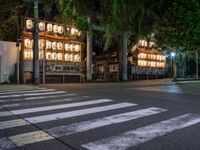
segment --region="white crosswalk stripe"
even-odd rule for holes
[[[32,113],[37,112],[52,110],[67,108],[81,106],[96,104],[107,102],[111,102],[113,100],[107,99],[101,99],[99,100],[95,100],[80,102],[75,103],[65,104],[58,105],[48,106],[33,108],[26,109],[16,110],[11,110],[12,113],[15,114],[19,115],[20,114]]]
[[[26,93],[31,93],[42,92],[46,92],[55,91],[55,89],[39,89],[35,90],[27,90],[19,91],[15,91],[9,92],[11,91],[7,92],[3,92],[3,94],[1,91],[0,95],[4,95],[13,94],[19,94],[23,93],[21,94]]]
[[[123,150],[137,145],[153,139],[157,137],[159,137],[176,130],[184,128],[200,123],[200,115],[190,114],[186,114],[181,116],[180,116],[163,121],[153,124],[136,129],[117,135],[103,139],[85,144],[83,145],[82,146],[90,150]]]
[[[90,108],[78,110],[68,112],[64,112],[60,113],[47,115],[33,117],[27,118],[24,119],[31,123],[38,123],[50,121],[56,120],[69,118],[79,116],[90,114],[101,112],[103,112],[117,109],[124,108],[132,106],[134,106],[137,104],[127,103],[119,103],[110,105],[103,106]]]
[[[24,94],[18,94],[8,95],[0,96],[0,98],[11,98],[18,97],[27,96],[31,96],[44,95],[57,94],[62,94],[67,92],[64,91],[57,91],[53,92],[48,92],[42,93],[38,93]]]
[[[55,98],[59,98],[72,96],[76,96],[78,94],[68,93],[70,94],[66,94],[52,95],[38,96],[31,97],[21,98],[10,99],[0,100],[0,103],[10,102],[9,103],[13,102],[28,101],[35,100],[35,101],[47,99],[51,98],[49,99]]]

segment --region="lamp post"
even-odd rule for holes
[[[33,84],[39,84],[40,80],[39,79],[39,57],[38,42],[38,2],[39,4],[38,0],[23,0],[23,2],[32,3],[34,4],[34,26],[33,37],[34,41],[33,50]]]
[[[176,79],[176,59],[175,61],[176,53],[175,52],[171,52],[171,76],[175,82]]]

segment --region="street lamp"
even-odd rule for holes
[[[171,52],[171,77],[173,77],[174,82],[176,79],[176,59],[175,59],[176,57],[176,53],[175,52]]]
[[[34,26],[33,37],[34,41],[33,52],[33,83],[35,84],[39,84],[39,58],[38,43],[38,2],[39,4],[38,0],[23,0],[23,2],[32,3],[34,4]]]

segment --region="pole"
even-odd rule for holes
[[[196,50],[196,79],[198,79],[198,50]]]
[[[92,27],[90,26],[91,24],[91,17],[88,17],[88,21],[90,28],[89,26],[89,31],[87,33],[87,63],[86,61],[87,65],[86,65],[87,67],[87,81],[91,81],[92,79],[92,35],[93,37],[92,32]]]
[[[128,41],[127,36],[127,32],[126,32],[124,33],[123,34],[123,51],[122,56],[123,54],[122,65],[122,78],[125,82],[127,79],[127,45]]]
[[[33,55],[33,84],[39,84],[39,58],[38,43],[38,0],[35,0],[34,3],[34,31],[33,36],[34,40]]]
[[[17,44],[16,42],[17,50],[17,84],[19,84],[19,73],[20,71],[19,70],[20,66],[19,68],[20,60],[20,46],[19,39],[17,39]]]

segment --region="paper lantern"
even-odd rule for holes
[[[63,58],[63,54],[62,53],[58,53],[58,60],[62,60]]]
[[[28,29],[32,29],[33,27],[33,21],[29,19],[27,20],[26,21],[26,28]]]
[[[63,46],[64,45],[60,42],[57,43],[57,48],[58,50],[62,50]]]
[[[47,60],[51,60],[52,58],[51,52],[47,52],[46,54],[46,58]]]
[[[57,60],[58,58],[58,57],[57,53],[52,53],[52,60]]]
[[[45,40],[41,39],[39,41],[39,49],[44,49],[44,41]]]
[[[70,61],[70,55],[69,54],[65,54],[65,61]]]
[[[24,54],[24,58],[27,59],[31,59],[31,51],[29,50],[30,51],[25,51]]]
[[[70,61],[73,62],[74,60],[74,54],[70,54]]]
[[[79,52],[80,50],[80,45],[76,44],[74,47],[76,52]]]
[[[58,33],[58,25],[53,25],[53,31],[54,33]]]
[[[26,48],[32,48],[33,47],[32,44],[32,40],[30,39],[25,39],[24,42]]]
[[[47,40],[46,43],[46,49],[52,49],[52,42]]]
[[[81,61],[80,60],[80,55],[78,54],[77,53],[74,57],[74,61],[77,62]]]
[[[57,42],[52,42],[52,48],[53,50],[57,50]]]
[[[43,22],[39,22],[39,26],[38,24],[39,28],[40,31],[45,31],[45,23]]]
[[[71,28],[71,34],[72,36],[75,35],[75,31],[76,29],[75,28]]]
[[[74,51],[74,44],[70,44],[70,51]]]
[[[62,26],[58,26],[58,32],[59,34],[63,34],[64,30],[64,27]]]
[[[66,43],[68,44],[65,44],[65,51],[69,51],[70,49],[70,44]]]
[[[48,25],[47,23],[47,30],[48,32],[52,32],[53,30],[53,25],[49,23]]]

